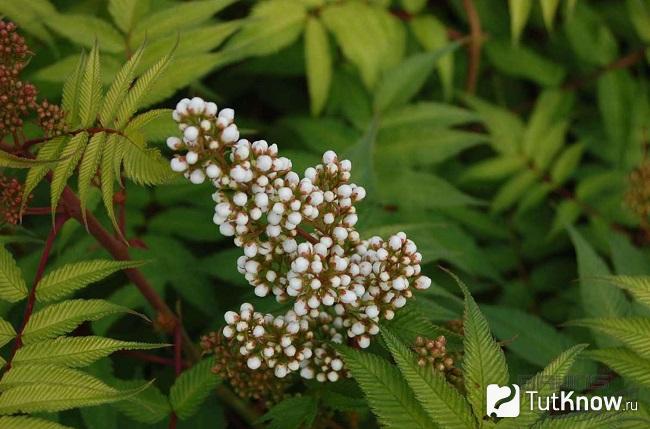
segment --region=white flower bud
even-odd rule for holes
[[[196,141],[198,137],[199,133],[199,131],[196,127],[192,126],[188,126],[184,131],[184,137],[187,141],[192,142]]]
[[[261,361],[259,357],[257,356],[253,356],[247,359],[247,365],[250,369],[254,370],[258,369],[261,365]]]
[[[424,290],[429,288],[431,284],[431,280],[429,277],[425,276],[420,276],[415,280],[414,284],[415,288],[420,290]]]
[[[221,138],[221,140],[225,143],[232,143],[238,140],[239,138],[239,130],[238,130],[236,125],[233,124],[228,126],[222,131]]]
[[[198,160],[198,153],[197,153],[193,151],[190,151],[185,155],[187,163],[191,165],[195,164]]]
[[[370,318],[374,318],[378,317],[379,314],[379,310],[377,306],[373,305],[369,306],[365,309],[365,311],[366,315]]]
[[[233,337],[235,333],[232,327],[228,326],[225,326],[223,329],[223,333],[224,337],[228,338],[232,338]]]
[[[190,181],[194,184],[200,184],[204,182],[205,180],[205,175],[203,171],[204,170],[198,169],[193,171],[190,175]]]
[[[209,178],[214,179],[220,176],[221,174],[221,170],[218,166],[214,164],[211,164],[207,166],[206,170],[206,174]]]
[[[233,202],[238,206],[243,206],[247,204],[248,199],[247,195],[243,192],[237,192],[233,197]]]
[[[173,136],[167,138],[166,143],[169,148],[173,150],[177,150],[181,148],[182,143],[180,139],[177,137]]]
[[[216,104],[213,102],[207,102],[205,105],[204,113],[206,116],[213,117],[216,115],[218,109]]]
[[[188,167],[187,163],[182,159],[180,158],[176,157],[172,159],[170,163],[171,165],[171,169],[176,172],[181,172],[185,171]]]
[[[260,297],[264,297],[268,295],[269,291],[269,287],[265,284],[260,284],[255,287],[254,292],[256,296]]]
[[[324,154],[322,158],[322,162],[325,164],[329,164],[335,162],[336,162],[337,158],[336,152],[329,150],[324,153]]]

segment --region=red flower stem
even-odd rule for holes
[[[56,216],[53,226],[46,240],[44,248],[38,266],[33,283],[32,287],[28,296],[27,304],[23,316],[23,320],[19,329],[12,349],[4,369],[5,372],[11,368],[12,362],[17,350],[21,348],[23,344],[22,340],[22,336],[33,312],[36,299],[36,289],[38,284],[42,278],[56,237],[61,228],[69,218],[68,213],[63,213]]]

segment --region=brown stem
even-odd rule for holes
[[[318,243],[318,239],[310,234],[306,231],[299,227],[297,227],[296,230],[298,234],[299,235],[304,238],[311,243],[314,244]]]
[[[191,363],[200,360],[200,352],[191,340],[174,313],[138,269],[134,268],[124,270],[125,274],[150,304],[159,314],[164,319],[178,323],[183,347]],[[130,260],[129,250],[126,244],[116,238],[106,230],[92,213],[86,211],[86,220],[89,233],[117,260]],[[240,399],[222,385],[217,391],[217,396],[227,405],[237,412],[247,423],[252,424],[258,418],[258,413],[250,408]],[[84,226],[84,221],[78,197],[67,186],[63,192],[61,200],[70,216]]]
[[[46,240],[42,254],[37,268],[32,287],[28,296],[27,303],[24,313],[22,322],[16,336],[15,341],[4,369],[5,372],[10,369],[16,353],[23,345],[22,336],[27,325],[33,313],[34,307],[36,300],[36,289],[38,284],[42,278],[50,255],[53,244],[57,235],[65,223],[69,219],[69,215],[64,213],[57,215],[51,230]]]
[[[603,75],[610,71],[628,68],[636,64],[644,58],[645,52],[645,48],[642,48],[615,60],[603,67],[597,70],[591,74],[583,77],[579,77],[565,83],[562,88],[568,91],[571,91],[579,89],[585,86],[589,83],[599,78]]]
[[[469,58],[468,72],[466,84],[466,90],[471,94],[475,93],[477,84],[480,64],[480,55],[482,40],[482,33],[479,15],[474,4],[473,0],[463,0],[463,6],[467,15],[470,28],[470,40],[468,48],[468,60]]]
[[[67,132],[68,135],[73,136],[82,132],[87,132],[93,134],[104,132],[108,134],[116,134],[124,136],[124,134],[119,130],[109,128],[97,127],[87,128],[79,129]],[[55,138],[54,136],[45,136],[25,141],[21,147],[25,150],[32,146]]]

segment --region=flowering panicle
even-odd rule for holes
[[[21,213],[21,209],[25,206],[22,204],[23,198],[23,186],[16,178],[12,178],[5,176],[0,173],[0,223],[4,222],[15,225],[20,221]],[[27,198],[31,200],[31,195]]]
[[[223,335],[251,369],[271,369],[279,379],[298,371],[304,378],[335,381],[346,372],[342,362],[330,344],[350,341],[362,348],[368,347],[371,336],[378,334],[380,319],[393,319],[396,310],[404,306],[413,289],[427,289],[431,280],[420,272],[421,255],[416,246],[403,232],[384,240],[377,236],[363,241],[355,228],[358,219],[355,205],[366,197],[365,189],[351,182],[351,161],[340,160],[332,150],[324,153],[321,164],[307,169],[302,178],[292,170],[291,160],[278,155],[278,147],[263,140],[251,142],[240,137],[232,109],[218,110],[216,104],[196,98],[180,100],[172,114],[183,135],[169,137],[166,144],[177,153],[171,161],[171,169],[184,174],[192,183],[199,184],[209,179],[216,188],[214,221],[223,235],[234,237],[234,243],[244,251],[237,263],[238,270],[254,288],[255,294],[262,297],[272,294],[278,302],[292,302],[292,310],[281,316],[265,315],[254,311],[250,304],[244,304],[238,313],[228,311]]]

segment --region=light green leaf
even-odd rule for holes
[[[16,23],[20,29],[33,35],[37,38],[47,43],[52,49],[57,49],[52,36],[45,26],[43,17],[56,13],[54,6],[47,0],[35,0],[28,2],[17,2],[13,0],[0,0],[0,13],[1,13]]]
[[[84,131],[77,134],[68,141],[63,149],[62,154],[63,160],[58,163],[54,169],[51,184],[51,205],[52,213],[55,213],[58,206],[59,200],[69,179],[83,154],[88,140],[88,133]]]
[[[107,392],[112,392],[114,389],[95,377],[79,370],[50,364],[44,364],[42,365],[25,365],[15,366],[8,370],[0,382],[0,391],[4,392],[13,388],[32,385],[62,386],[71,387],[82,387],[92,390]]]
[[[301,34],[307,18],[307,13],[304,3],[290,0],[271,0],[263,2],[257,2],[247,21],[239,32],[223,47],[222,54],[230,61],[236,61],[251,56],[264,56],[279,51],[294,42]]]
[[[258,419],[257,423],[261,424],[265,423],[264,427],[268,429],[296,429],[313,427],[312,426],[318,413],[318,402],[313,396],[305,395],[300,396],[294,396],[283,400],[271,408],[268,412]]]
[[[416,93],[418,93],[426,81],[438,60],[442,57],[452,52],[460,46],[460,42],[452,42],[437,50],[429,53],[423,53],[414,55],[408,58],[402,63],[389,70],[385,73],[378,86],[375,93],[375,109],[379,112],[383,112],[390,108],[402,105],[409,101]]]
[[[565,351],[558,356],[542,371],[529,380],[521,390],[524,391],[537,391],[538,398],[545,398],[560,390],[564,379],[573,365],[579,354],[588,346],[585,344],[579,344]],[[538,420],[542,412],[532,407],[530,403],[530,395],[524,395],[521,399],[521,412],[517,419],[502,419],[497,426],[499,428],[516,428],[529,427]]]
[[[502,212],[512,207],[529,189],[532,185],[536,183],[539,179],[533,171],[529,170],[525,170],[520,172],[508,180],[505,184],[501,186],[493,199],[492,198],[491,208],[493,212]]]
[[[468,400],[480,424],[486,412],[486,390],[488,384],[495,384],[505,385],[508,381],[508,369],[503,351],[493,337],[486,319],[481,312],[464,283],[454,275],[450,273],[461,289],[465,297],[465,307],[463,319],[464,323],[464,352],[463,363],[464,381]]]
[[[401,24],[382,7],[359,2],[346,2],[327,6],[321,14],[323,21],[327,27],[334,35],[345,57],[358,68],[362,79],[367,88],[373,88],[378,80],[382,71],[398,64],[404,52],[405,33]]]
[[[98,48],[96,44],[91,51],[85,65],[85,68],[81,80],[79,90],[79,114],[81,127],[90,127],[95,121],[102,93],[101,76],[101,68]]]
[[[405,428],[432,428],[436,427],[419,403],[399,372],[398,369],[385,360],[375,355],[358,351],[345,347],[341,347],[336,350],[342,355],[347,367],[364,392],[370,406],[381,424],[388,427]]]
[[[4,151],[0,150],[0,168],[6,167],[13,168],[27,168],[42,167],[46,168],[46,166],[51,165],[57,162],[57,160],[43,160],[27,158],[20,157]]]
[[[518,116],[508,110],[475,97],[469,95],[465,95],[462,100],[478,113],[490,133],[492,140],[492,147],[498,152],[504,154],[518,154],[523,139],[524,129],[524,124]]]
[[[381,118],[380,125],[381,131],[395,127],[401,127],[413,129],[419,126],[427,126],[439,129],[479,121],[479,116],[472,111],[449,104],[434,102],[419,102],[407,105],[392,110],[389,115]]]
[[[540,0],[540,4],[545,25],[549,33],[553,28],[554,21],[556,13],[560,0]]]
[[[0,299],[11,302],[16,302],[24,298],[28,295],[28,291],[20,269],[17,265],[16,262],[11,254],[4,246],[0,246]]]
[[[7,429],[72,429],[71,427],[62,425],[58,423],[42,419],[25,416],[2,416],[0,419],[0,427]]]
[[[150,0],[109,0],[108,6],[108,10],[118,28],[125,34],[130,34],[137,20],[140,19],[149,8]]]
[[[46,274],[37,286],[36,295],[38,301],[45,302],[57,300],[64,298],[75,291],[84,287],[91,283],[97,282],[119,270],[138,267],[144,264],[144,261],[135,261],[91,260],[65,265]]]
[[[386,342],[389,349],[398,366],[421,405],[436,423],[443,428],[453,428],[464,429],[476,427],[476,423],[470,407],[463,396],[453,387],[448,383],[442,374],[429,368],[421,367],[417,364],[415,355],[393,334],[385,327],[382,331],[382,336]]]
[[[643,276],[606,276],[605,280],[610,283],[623,289],[631,293],[634,298],[641,303],[649,307],[650,307],[650,278]]]
[[[118,53],[123,51],[125,46],[121,35],[113,26],[104,20],[93,15],[81,14],[64,14],[57,13],[47,16],[43,22],[55,32],[77,44],[87,47],[93,47],[96,40],[102,51],[114,53]]]
[[[117,402],[111,405],[121,413],[138,422],[153,424],[169,417],[171,410],[167,397],[161,393],[155,385],[151,384],[145,389],[129,398],[129,400]],[[122,390],[126,389],[129,390],[141,385],[145,382],[138,380],[120,380],[114,379],[111,384]]]
[[[92,180],[96,175],[105,141],[106,141],[106,135],[103,131],[99,133],[94,134],[87,146],[79,167],[78,184],[78,189],[81,209],[84,220],[85,223],[86,220],[86,209]]]
[[[520,157],[512,156],[500,156],[475,163],[465,169],[461,177],[461,182],[480,182],[488,180],[494,181],[503,179],[527,168],[525,160]]]
[[[63,149],[67,137],[61,136],[47,141],[41,146],[36,156],[37,160],[49,161],[56,160],[60,155]],[[45,165],[43,166],[35,166],[29,170],[25,183],[23,191],[22,205],[25,206],[28,200],[26,196],[30,195],[35,188],[50,170],[50,166]]]
[[[305,33],[305,55],[308,86],[311,102],[311,111],[314,116],[318,116],[324,107],[328,97],[332,74],[332,63],[328,36],[321,22],[316,18],[308,18]]]
[[[521,35],[526,25],[533,5],[533,0],[508,0],[512,38],[514,43],[518,43]]]
[[[628,15],[640,39],[646,43],[650,42],[650,4],[645,0],[627,0],[626,3]]]
[[[13,327],[10,323],[5,320],[0,318],[0,348],[6,344],[15,337],[16,333]]]
[[[143,136],[138,133],[133,133],[129,135],[131,141],[126,140],[123,136],[116,141],[123,145],[124,157],[124,172],[126,176],[137,184],[142,185],[158,185],[169,181],[177,175],[169,168],[169,161],[163,157],[158,149],[146,148]]]
[[[203,402],[206,398],[216,387],[221,382],[221,378],[211,370],[214,365],[214,359],[207,358],[185,371],[179,376],[170,390],[170,401],[172,408],[180,419],[187,419],[196,413]]]
[[[135,76],[135,70],[139,63],[145,48],[145,44],[138,49],[122,67],[116,75],[109,89],[104,98],[99,115],[101,124],[108,127],[114,119],[117,111],[126,96]]]
[[[585,356],[607,365],[619,374],[635,384],[650,388],[650,360],[639,357],[637,354],[629,350],[620,348],[608,348],[585,352]]]
[[[153,349],[168,346],[164,344],[159,344],[124,341],[94,336],[84,337],[61,337],[56,339],[43,341],[22,347],[17,352],[13,361],[13,365],[36,365],[49,364],[73,367],[81,367],[89,365],[99,359],[119,350]]]
[[[118,150],[117,146],[119,143],[118,135],[112,133],[108,138],[105,147],[102,152],[102,156],[100,164],[101,188],[102,200],[106,209],[108,217],[111,221],[115,231],[120,231],[115,214],[113,201],[114,193],[115,172],[114,165]]]
[[[174,3],[169,7],[162,9],[158,9],[137,23],[130,39],[136,44],[140,44],[146,37],[152,40],[165,36],[176,33],[185,29],[194,27],[211,19],[213,15],[231,4],[236,0],[202,0],[200,1]]]
[[[128,308],[99,299],[83,300],[85,299],[79,299],[75,300],[70,300],[48,306],[41,310],[33,314],[25,328],[22,337],[24,344],[30,344],[45,339],[54,338],[72,331],[84,321],[95,321],[111,314],[122,313],[128,313],[137,314]]]
[[[435,51],[444,47],[448,42],[447,27],[433,15],[422,15],[410,20],[411,29],[415,37],[422,46],[428,51]],[[437,69],[442,83],[443,91],[445,100],[449,100],[452,98],[454,89],[454,57],[452,52],[442,56],[438,61]]]
[[[65,81],[63,88],[62,101],[62,107],[65,112],[67,112],[66,121],[72,126],[77,126],[79,122],[79,102],[78,104],[81,82],[84,69],[85,71],[87,58],[85,52],[82,52],[73,71]]]
[[[618,318],[584,319],[569,322],[569,325],[585,327],[603,333],[620,341],[643,358],[650,359],[650,318],[638,317],[632,318]]]

